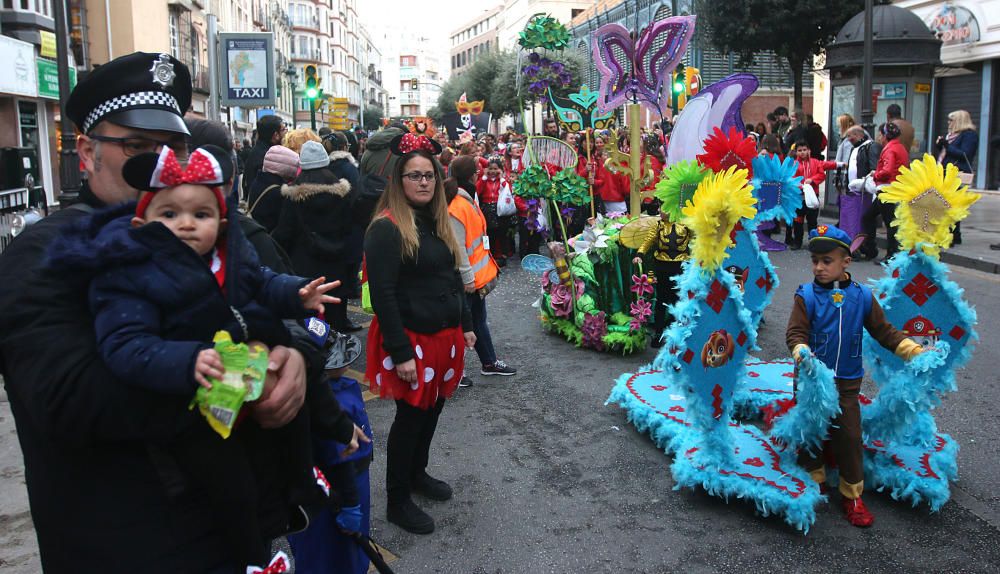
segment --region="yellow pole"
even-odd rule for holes
[[[590,129],[585,129],[585,147],[587,155],[588,183],[590,202],[591,219],[595,217],[595,203],[593,191],[593,185],[590,180],[593,176],[592,171],[591,148],[590,137]]]
[[[641,210],[641,182],[642,178],[641,161],[642,145],[640,123],[640,103],[627,104],[627,113],[629,125],[629,140],[630,144],[629,159],[631,192],[630,197],[630,217],[635,218],[639,217]]]

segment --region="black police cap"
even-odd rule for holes
[[[89,133],[99,122],[107,120],[122,126],[148,130],[157,130],[189,134],[182,117],[191,105],[192,87],[190,72],[185,65],[170,55],[136,52],[113,60],[96,68],[75,86],[65,106],[66,113],[82,133]]]

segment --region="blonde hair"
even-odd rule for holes
[[[306,141],[313,141],[322,143],[321,138],[309,128],[300,128],[287,131],[283,138],[282,145],[290,149],[298,154]]]
[[[422,150],[418,150],[405,155],[397,162],[395,171],[379,201],[372,224],[382,218],[389,218],[398,229],[401,237],[402,251],[403,258],[415,260],[419,247],[419,237],[414,218],[413,208],[407,199],[403,187],[402,178],[406,165],[414,158],[419,156],[430,160],[436,174],[434,193],[429,206],[435,224],[435,234],[446,244],[453,255],[456,269],[460,266],[464,247],[459,247],[452,228],[444,186],[444,175],[440,165],[432,155]]]
[[[948,119],[953,121],[954,125],[952,126],[951,133],[957,133],[968,130],[975,130],[976,128],[971,119],[969,112],[965,110],[957,110],[948,114]]]
[[[842,137],[846,135],[848,129],[852,127],[856,124],[855,119],[849,114],[842,114],[837,117],[837,121],[840,133]]]

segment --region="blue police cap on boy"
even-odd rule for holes
[[[850,247],[851,239],[846,232],[833,225],[819,225],[817,228],[809,231],[809,239],[808,248],[811,253],[827,253],[837,248],[842,248],[850,254]]]
[[[192,93],[191,75],[186,65],[168,54],[136,52],[113,60],[96,68],[78,83],[69,96],[65,108],[67,114],[82,133],[88,134],[102,121],[106,120],[124,127],[189,134],[182,117],[191,105]]]

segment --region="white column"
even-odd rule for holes
[[[989,164],[990,147],[989,140],[991,121],[991,105],[993,97],[993,60],[988,60],[983,63],[982,76],[982,94],[979,123],[978,127],[979,131],[978,154],[976,180],[976,187],[983,190],[987,187],[987,175]]]

